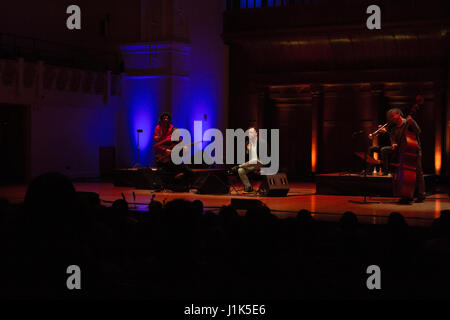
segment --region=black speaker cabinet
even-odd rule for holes
[[[142,169],[138,169],[138,172],[136,178],[136,183],[135,187],[138,189],[147,189],[152,190],[162,188],[163,184],[162,178],[160,172],[158,172],[156,168],[140,168]]]
[[[209,172],[207,173],[203,173],[197,176],[199,177],[195,181],[193,188],[197,189],[197,194],[228,194],[230,186],[228,181],[228,177],[226,172]]]
[[[265,177],[259,189],[260,194],[267,196],[286,196],[289,191],[289,185],[288,180],[286,174],[282,173],[278,173],[274,175],[263,176]]]
[[[138,171],[139,170],[132,168],[128,169],[121,169],[115,170],[114,175],[114,186],[125,187],[134,187],[136,186]]]
[[[101,146],[103,147],[99,147],[99,166],[100,176],[103,177],[111,177],[114,175],[115,161],[115,147],[113,146]]]

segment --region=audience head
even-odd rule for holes
[[[227,205],[229,206],[222,206],[219,211],[219,216],[220,216],[224,219],[233,218],[238,216],[237,210],[232,207],[233,206]]]
[[[274,215],[272,215],[270,210],[266,205],[262,204],[251,208],[249,208],[246,213],[245,217],[247,221],[267,221],[267,218],[270,218]]]
[[[406,228],[407,226],[406,222],[403,216],[398,212],[393,212],[389,215],[388,222],[388,227],[394,230],[401,230]]]
[[[9,203],[7,199],[0,198],[0,214],[4,212],[8,207],[9,205]]]
[[[24,201],[25,209],[31,211],[43,209],[47,211],[60,210],[73,204],[77,198],[75,189],[71,181],[65,176],[59,173],[53,172],[40,175],[31,182],[27,189]]]
[[[442,210],[441,213],[439,220],[439,231],[441,235],[450,235],[450,210]]]
[[[31,182],[27,189],[24,201],[25,219],[27,226],[34,230],[43,234],[58,233],[64,233],[66,229],[73,229],[79,227],[82,222],[82,214],[81,206],[74,187],[71,181],[65,176],[59,173],[53,172],[40,175]]]
[[[114,201],[111,208],[112,208],[113,212],[121,216],[123,216],[127,215],[128,211],[128,202],[123,199],[118,199]]]
[[[358,224],[358,220],[356,215],[352,212],[350,211],[346,211],[342,216],[339,222],[339,225],[343,231],[355,231]]]
[[[80,200],[71,181],[65,176],[59,173],[51,172],[39,176],[32,181],[27,189],[24,201],[24,240],[27,244],[27,248],[32,256],[41,257],[37,259],[58,259],[62,261],[73,254],[80,254],[83,246],[83,240],[87,235],[87,231],[90,226],[87,217]]]
[[[197,199],[192,202],[192,206],[194,211],[197,215],[202,215],[203,213],[204,206],[202,201]]]
[[[312,216],[310,211],[305,209],[301,209],[297,214],[297,222],[299,225],[300,226],[304,228],[308,228],[313,227],[316,221],[315,220]]]
[[[163,208],[163,206],[161,202],[159,201],[153,200],[155,201],[150,202],[148,206],[149,212],[161,212]]]

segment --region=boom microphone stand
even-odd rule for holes
[[[363,183],[364,197],[363,201],[351,200],[348,201],[352,203],[363,204],[374,204],[379,203],[381,202],[375,201],[367,201],[367,193],[368,185],[367,187],[368,182],[367,175],[367,161],[369,156],[368,155],[367,148],[365,148],[364,157],[363,156],[364,164],[364,168]],[[364,133],[364,129],[353,133],[352,137],[355,138],[355,136],[360,135]]]

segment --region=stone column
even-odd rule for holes
[[[111,91],[111,72],[109,69],[106,73],[106,77],[105,82],[106,80],[104,96],[104,101],[103,99],[104,104],[106,104],[108,103]]]
[[[450,177],[450,61],[448,64],[447,73],[446,78],[447,76],[447,88],[444,88],[445,92],[446,91],[445,95],[445,99],[443,107],[445,110],[445,146],[445,153],[444,157],[445,161],[445,173],[446,177]]]
[[[322,142],[321,143],[322,134],[321,136],[322,124],[323,102],[323,88],[318,85],[311,85],[312,112],[311,152],[311,171],[314,173],[319,172],[321,168],[319,156]]]
[[[373,119],[371,131],[372,132],[376,130],[379,124],[384,124],[386,119],[384,112],[383,105],[383,100],[384,88],[383,84],[377,83],[371,83],[370,87],[371,99],[371,103],[372,115]],[[379,144],[378,137],[379,136],[375,136],[372,141],[372,146],[376,146]],[[379,155],[374,153],[374,158],[379,161]]]
[[[40,101],[43,96],[43,90],[44,70],[44,62],[41,60],[40,59],[37,63],[37,75],[36,94],[36,98]]]
[[[21,96],[23,91],[23,84],[24,66],[24,58],[18,58],[17,71],[17,77],[16,90],[17,96]]]

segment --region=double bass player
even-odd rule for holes
[[[405,120],[400,109],[394,108],[387,111],[387,121],[392,124],[391,129],[389,132],[392,150],[400,155],[404,152],[407,142],[405,131],[408,131],[414,135],[417,140],[417,154],[412,156],[417,158],[415,172],[416,177],[415,182],[415,189],[416,203],[423,202],[425,198],[425,186],[422,167],[422,153],[419,136],[421,132],[421,130],[416,121],[409,114]],[[408,195],[402,194],[400,196],[399,204],[408,204],[413,201],[414,191],[413,194]],[[399,180],[398,183],[401,184],[408,183],[405,181]],[[398,179],[398,175],[395,179]]]

